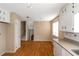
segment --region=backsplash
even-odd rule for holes
[[[68,32],[64,32],[64,37],[75,41],[79,42],[79,33],[74,33]]]

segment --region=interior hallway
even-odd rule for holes
[[[53,56],[54,55],[53,50],[52,42],[48,41],[22,41],[21,46],[22,44],[21,48],[20,48],[15,52],[17,53],[6,53],[2,56]]]

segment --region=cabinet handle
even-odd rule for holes
[[[74,30],[74,28],[71,29]]]
[[[71,7],[74,8],[74,5]]]
[[[71,12],[74,13],[74,11]]]
[[[78,35],[74,34],[74,38],[75,37]]]
[[[65,7],[65,11],[66,13],[66,9]]]
[[[1,10],[0,12],[1,14]]]
[[[74,8],[74,3],[71,4],[73,5],[72,8]]]
[[[66,25],[65,28],[66,30]]]

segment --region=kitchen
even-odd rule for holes
[[[71,3],[73,4],[67,4],[65,7],[64,6],[60,12],[59,16],[52,21],[50,22],[53,22],[52,26],[54,29],[53,28],[53,33],[55,38],[53,38],[54,44],[54,49],[55,51],[54,52],[56,56],[62,56],[60,55],[65,56],[76,56],[74,55],[78,56],[79,54],[79,35],[78,31],[79,33],[79,28],[78,23],[79,25],[78,21],[79,23],[79,17],[78,19],[79,15],[79,10],[78,12],[79,8],[79,4],[77,3]],[[59,28],[54,28],[57,27]],[[54,21],[55,20],[57,21]]]
[[[24,4],[17,4],[19,3],[13,4],[7,4],[3,3],[5,4],[0,4],[0,5],[2,8],[0,12],[0,17],[3,19],[0,19],[0,55],[2,55],[6,52],[8,52],[13,53],[17,51],[17,49],[21,47],[21,39],[22,41],[21,34],[21,29],[22,29],[20,25],[23,20],[26,24],[25,25],[24,31],[23,38],[25,35],[25,39],[22,40],[26,41],[30,41],[32,42],[35,41],[48,41],[52,42],[52,46],[55,48],[51,49],[54,51],[54,56],[79,56],[79,28],[78,23],[79,25],[78,21],[79,17],[79,3],[63,3],[47,4],[26,4],[28,5]],[[53,18],[51,14],[55,12],[56,12],[56,14],[56,15],[53,14],[54,17]],[[34,35],[32,41],[31,41],[31,36],[32,34]],[[26,10],[21,8],[25,8],[25,5],[26,5]],[[15,11],[13,12],[9,12],[9,8],[10,10],[11,11]],[[20,7],[17,6],[21,5],[20,6]],[[35,7],[34,8],[34,9],[31,8]],[[3,14],[1,12],[2,10]],[[18,9],[20,8],[21,10]],[[7,9],[8,10],[8,11],[6,11]],[[9,6],[11,5],[11,7]],[[55,10],[56,7],[56,11]],[[12,7],[13,6],[15,7]],[[58,6],[60,7],[57,7]],[[36,11],[37,10],[39,11]],[[24,11],[26,12],[23,12]],[[49,14],[51,15],[48,15]],[[31,16],[28,16],[29,15]],[[49,17],[50,16],[52,17]],[[36,20],[33,20],[34,19]],[[31,34],[28,34],[29,33]]]

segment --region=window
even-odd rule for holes
[[[52,26],[53,30],[53,35],[58,37],[58,21],[53,23],[53,28]]]

